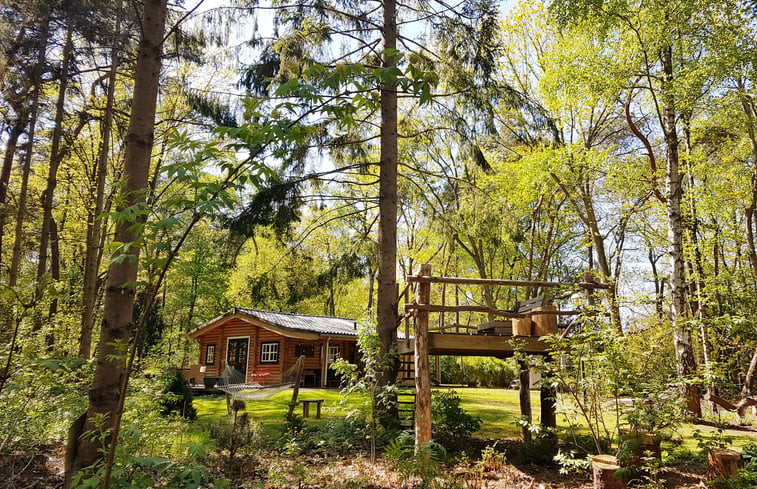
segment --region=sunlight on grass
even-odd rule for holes
[[[292,394],[291,390],[286,390],[264,399],[250,400],[245,401],[246,406],[245,410],[253,421],[260,422],[266,435],[275,435],[283,429]],[[332,389],[308,389],[299,393],[298,400],[306,400],[323,399],[322,410],[322,420],[315,419],[315,408],[310,409],[311,417],[306,420],[311,423],[320,423],[330,419],[340,419],[347,415],[349,411],[362,408],[366,405],[367,397],[362,395],[354,394],[347,398],[342,395],[340,391]],[[224,396],[203,396],[195,398],[194,405],[198,412],[198,423],[220,422],[226,415],[226,402]],[[294,412],[302,416],[302,409],[299,405]]]
[[[520,428],[516,423],[520,416],[518,390],[500,389],[457,387],[453,389],[461,397],[463,409],[482,420],[482,427],[474,436],[485,438],[519,438]],[[270,436],[277,435],[283,429],[291,395],[290,390],[278,393],[266,399],[246,401],[246,411],[252,419],[262,423],[264,434]],[[354,394],[346,398],[336,389],[308,389],[300,392],[299,399],[323,399],[322,420],[308,418],[306,423],[321,423],[331,419],[340,419],[353,409],[367,409],[367,396]],[[226,414],[226,403],[223,396],[200,396],[193,401],[198,413],[198,425],[222,421]],[[683,448],[697,451],[697,442],[692,436],[697,427],[691,424],[684,424],[673,438],[680,440]],[[564,413],[567,400],[560,398],[558,404],[558,426],[563,437],[567,436],[568,424]],[[738,447],[757,442],[756,438],[747,434],[739,434],[732,437],[732,446]],[[539,423],[539,391],[531,391],[531,402],[534,422]],[[579,435],[587,435],[589,431],[584,421],[576,418],[574,428]],[[609,411],[605,418],[606,427],[613,432],[615,426],[615,414]],[[698,427],[703,431],[714,431],[714,428]],[[302,408],[298,406],[295,412],[302,416]],[[200,437],[199,433],[190,436]]]

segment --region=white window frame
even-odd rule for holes
[[[334,363],[338,360],[342,358],[341,353],[341,345],[330,344],[328,347],[327,356],[328,366]]]
[[[217,348],[215,343],[211,344],[206,345],[205,360],[204,366],[205,365],[215,365],[215,363]],[[209,356],[211,357],[211,361],[208,361]]]
[[[279,362],[280,344],[277,340],[274,342],[260,342],[260,364],[274,364]]]

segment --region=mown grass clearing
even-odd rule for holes
[[[456,387],[454,389],[462,399],[462,406],[466,411],[482,420],[482,427],[474,436],[485,438],[504,439],[514,439],[520,437],[520,428],[516,423],[520,417],[518,390],[505,389]],[[318,420],[311,417],[305,421],[309,423],[321,423],[331,419],[339,419],[345,416],[351,411],[367,408],[367,396],[355,394],[346,397],[339,391],[334,389],[305,389],[300,391],[299,399],[323,399],[322,419]],[[265,436],[274,436],[281,432],[285,424],[284,420],[291,397],[291,391],[283,391],[265,399],[246,401],[246,411],[252,419],[261,423]],[[202,396],[195,399],[194,404],[198,411],[198,423],[218,422],[226,416],[226,403],[223,396]],[[686,423],[677,430],[676,438],[680,439],[682,448],[697,450],[697,442],[693,435],[696,429],[715,433],[716,429],[706,426],[699,426]],[[757,441],[757,433],[741,432],[729,430],[727,434],[732,437],[731,446],[740,447]],[[568,434],[569,424],[566,419],[565,399],[560,399],[558,410],[558,427],[562,433]],[[539,391],[531,391],[532,410],[535,424],[539,422]],[[582,436],[589,433],[585,424],[577,419],[576,432]],[[611,412],[605,418],[608,428],[613,429],[615,423],[614,416]],[[303,410],[299,405],[294,412],[301,415]],[[313,409],[310,416],[314,416]]]

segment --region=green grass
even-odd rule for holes
[[[482,426],[476,436],[488,438],[519,438],[520,428],[515,422],[520,418],[518,391],[508,389],[462,388],[453,389],[462,397],[462,406],[466,411],[482,420]],[[266,436],[274,436],[281,432],[292,391],[282,391],[266,399],[246,401],[246,410],[253,420],[261,422]],[[324,399],[321,421],[309,417],[306,423],[318,423],[344,417],[349,411],[367,408],[367,398],[362,395],[352,395],[346,399],[338,390],[328,389],[307,390],[300,392],[299,399]],[[198,423],[219,422],[226,415],[226,404],[223,396],[203,396],[195,399],[194,404],[198,411]],[[678,431],[683,447],[692,450],[697,450],[697,443],[693,436],[696,426],[685,423]],[[732,437],[732,446],[738,447],[757,442],[757,438],[744,433]],[[539,391],[531,391],[532,410],[535,424],[539,422]],[[565,417],[558,412],[558,428],[565,432],[568,427]],[[588,428],[582,423],[577,426],[578,434],[588,434]],[[610,413],[605,419],[611,430],[614,425],[614,416]],[[299,405],[295,412],[301,415],[303,410]],[[315,413],[311,409],[311,417]]]
[[[245,401],[246,411],[251,419],[262,424],[264,435],[275,435],[281,431],[285,424],[285,417],[288,410],[292,393],[290,389],[263,399]],[[344,397],[338,390],[328,389],[300,391],[298,400],[323,399],[321,420],[314,419],[315,407],[311,405],[311,417],[306,421],[312,423],[320,423],[330,419],[341,419],[350,411],[360,408],[365,405],[367,397],[359,395],[353,395],[348,398]],[[220,396],[203,396],[195,398],[193,404],[198,412],[197,422],[202,423],[216,422],[224,418],[227,411],[225,397]],[[295,413],[302,415],[302,407],[297,406]]]

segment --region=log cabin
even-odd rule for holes
[[[303,385],[324,387],[339,385],[339,377],[330,367],[340,357],[354,364],[359,357],[357,345],[357,322],[353,319],[274,312],[234,307],[231,311],[189,332],[188,337],[199,342],[199,360],[185,374],[192,384],[203,383],[206,388],[211,388],[222,374],[227,364],[243,373],[247,382],[265,385],[275,385],[281,382],[282,373],[292,366],[300,355],[305,355]]]

